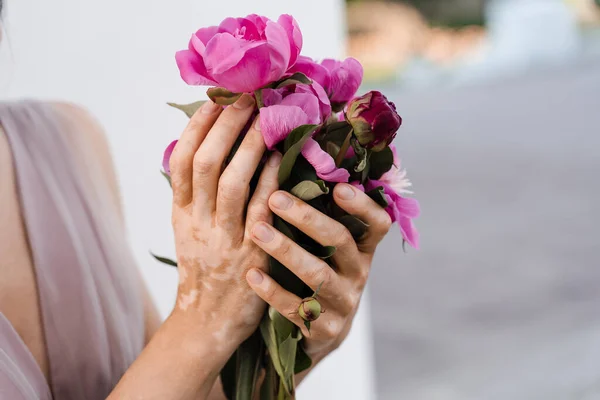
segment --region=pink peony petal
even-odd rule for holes
[[[168,147],[165,150],[163,156],[163,160],[162,164],[164,172],[169,176],[171,175],[170,170],[170,164],[169,164],[172,153],[178,141],[179,140],[174,140],[174,141],[170,143]]]
[[[206,46],[208,42],[214,35],[218,33],[219,26],[210,26],[208,27],[202,28],[197,31],[194,35],[196,37]]]
[[[307,93],[293,93],[283,98],[280,104],[288,106],[297,106],[301,108],[309,118],[309,124],[318,124],[321,122],[321,118],[318,99],[314,95]]]
[[[347,102],[353,98],[362,82],[363,74],[363,66],[355,59],[350,57],[340,63],[336,61],[324,60],[322,64],[324,67],[330,70],[330,82],[329,93],[331,97],[331,101],[337,103],[343,103]]]
[[[310,123],[310,119],[300,107],[296,106],[275,105],[268,107],[262,107],[260,110],[260,118],[261,132],[268,150],[272,150],[276,144],[285,139],[290,132],[298,126]]]
[[[358,181],[354,181],[350,182],[351,185],[357,188],[363,192],[365,192],[365,187]]]
[[[255,48],[266,45],[261,41],[252,42],[237,38],[228,33],[217,33],[208,43],[205,52],[205,63],[207,71],[213,76],[224,73],[238,64],[248,52]],[[260,63],[260,59],[255,61],[256,64]]]
[[[255,26],[261,38],[264,38],[264,34],[266,27],[266,25],[269,20],[268,18],[255,14],[251,14],[245,17],[246,19],[251,21]]]
[[[398,223],[403,237],[409,245],[418,250],[419,248],[419,234],[413,222],[410,218],[402,217]]]
[[[277,22],[285,29],[288,39],[290,48],[290,56],[289,63],[287,68],[292,67],[296,62],[301,51],[303,44],[303,39],[301,31],[296,21],[292,16],[287,14],[282,14],[279,18]]]
[[[337,168],[334,160],[327,152],[323,151],[317,142],[310,137],[302,149],[302,154],[306,159],[315,169],[318,177],[329,182],[348,182],[350,175],[348,171],[342,168]]]
[[[331,114],[331,105],[327,94],[321,85],[314,81],[311,85],[306,85],[302,84],[296,85],[295,93],[310,93],[314,95],[318,98],[320,105],[320,109],[322,120],[326,120]]]
[[[279,104],[281,103],[283,97],[281,91],[282,90],[268,89],[262,89],[262,97],[263,105],[266,107]]]
[[[265,32],[265,36],[268,44],[271,50],[270,53],[271,68],[269,81],[275,81],[283,75],[287,69],[290,61],[290,48],[289,41],[285,29],[280,25],[272,21],[268,21]]]
[[[207,68],[216,82],[221,86],[235,93],[251,92],[269,83],[269,73],[270,69],[269,62],[269,49],[266,43],[255,42],[257,45],[249,49],[245,49],[241,60],[235,65],[221,72],[217,73]],[[209,44],[210,47],[214,39]],[[207,47],[207,52],[209,51],[209,47]]]
[[[249,41],[254,41],[261,40],[261,35],[258,30],[253,20],[246,18],[235,18],[229,17],[222,21],[218,28],[218,33],[228,33],[237,38],[242,39]]]
[[[183,50],[176,53],[176,61],[182,78],[188,85],[216,85],[216,83],[207,71],[202,57],[197,54],[193,51],[187,50]]]
[[[323,66],[317,63],[309,57],[303,56],[299,56],[295,64],[288,72],[300,72],[304,74],[312,80],[317,82],[324,88],[328,88],[330,80],[329,71]]]

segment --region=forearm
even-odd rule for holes
[[[109,400],[124,399],[171,399],[176,400],[195,399],[206,399],[217,380],[220,371],[235,348],[224,348],[221,343],[216,343],[210,327],[203,327],[196,324],[183,313],[170,315],[140,355],[128,370],[108,398]]]

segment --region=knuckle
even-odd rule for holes
[[[286,259],[288,258],[292,255],[293,251],[292,245],[289,240],[281,240],[281,242],[279,245],[278,251],[279,255],[282,259]]]
[[[312,208],[310,207],[302,207],[301,211],[300,220],[301,224],[304,225],[309,225],[313,224],[315,220],[316,214]]]
[[[271,214],[269,207],[264,203],[254,202],[249,205],[248,210],[248,220],[252,225],[257,222],[262,221],[266,221]]]
[[[219,195],[222,199],[226,200],[233,199],[237,199],[243,196],[244,192],[244,188],[242,184],[238,181],[232,179],[228,179],[228,176],[224,176],[219,180],[218,189]]]
[[[323,287],[327,287],[328,283],[331,279],[332,270],[329,266],[323,263],[319,263],[317,266],[307,272],[307,280],[312,284],[316,286],[321,285]]]
[[[204,175],[208,175],[212,173],[216,170],[217,163],[213,160],[200,153],[196,153],[193,160],[193,166],[194,170],[197,174]]]
[[[349,230],[343,226],[340,226],[337,231],[335,237],[336,237],[336,241],[335,246],[341,248],[342,248],[354,242],[354,240]]]
[[[379,224],[381,230],[383,234],[385,234],[391,229],[392,223],[391,217],[390,217],[388,213],[383,210],[382,211],[384,212],[380,213],[381,217],[379,219],[378,226]]]
[[[277,293],[277,289],[275,285],[271,284],[268,284],[264,290],[263,294],[264,300],[270,303],[275,299]]]
[[[323,333],[327,338],[334,339],[338,337],[340,333],[340,331],[336,324],[332,322],[330,322],[323,327]]]

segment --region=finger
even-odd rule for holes
[[[243,223],[247,199],[250,191],[250,182],[264,154],[266,147],[260,130],[256,129],[260,125],[259,117],[257,117],[252,127],[247,133],[233,158],[220,177],[217,194],[216,211],[216,216],[217,222],[220,226],[235,230],[239,229],[240,233],[243,234]]]
[[[321,316],[316,320],[311,323],[311,331],[309,332],[304,324],[304,320],[299,315],[298,310],[302,302],[301,298],[286,290],[267,274],[257,269],[250,269],[246,275],[246,280],[255,293],[282,315],[300,328],[304,336],[309,337],[319,337],[319,340],[335,339],[340,335],[343,324],[335,318],[340,313],[336,310],[331,308],[323,309],[322,313],[326,313],[326,316]],[[347,312],[340,315],[348,316]]]
[[[261,221],[252,228],[252,240],[267,253],[289,269],[293,273],[312,289],[315,290],[321,285],[320,296],[327,297],[332,294],[340,293],[340,279],[332,268],[326,263],[313,255],[288,238],[270,225]]]
[[[272,216],[270,208],[268,206],[268,199],[278,188],[278,173],[282,158],[281,153],[275,152],[270,157],[264,167],[253,195],[248,205],[248,209],[246,219],[246,235],[250,237],[250,230],[256,223],[261,222],[272,223]]]
[[[298,309],[303,299],[286,290],[267,274],[257,269],[250,269],[246,275],[246,279],[251,288],[255,291],[258,296],[275,309],[283,316],[302,329],[304,334],[308,333],[302,319],[298,313]]]
[[[354,215],[369,225],[366,235],[360,239],[359,246],[360,251],[372,254],[379,243],[388,232],[392,224],[392,220],[386,211],[366,194],[349,184],[338,184],[334,189],[334,196],[336,203],[344,210],[350,214]]]
[[[217,193],[217,184],[222,171],[222,165],[252,113],[254,102],[253,97],[245,93],[237,102],[225,109],[214,124],[194,156],[193,187],[193,205],[195,214],[213,213],[215,209],[215,204]]]
[[[212,126],[217,119],[223,108],[209,100],[196,111],[183,132],[174,149],[170,161],[171,180],[175,205],[183,206],[189,204],[192,199],[192,185],[193,159],[196,152]]]
[[[341,273],[350,273],[358,268],[356,261],[358,259],[359,253],[357,246],[351,234],[345,226],[322,213],[306,203],[284,191],[278,191],[273,194],[269,200],[269,204],[274,213],[278,215],[286,221],[293,225],[324,246],[336,246],[336,251],[333,256],[333,260]]]

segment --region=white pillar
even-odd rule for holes
[[[100,121],[107,131],[121,185],[131,243],[140,266],[163,316],[167,315],[173,304],[177,283],[176,272],[152,260],[148,253],[150,249],[162,255],[174,255],[174,248],[170,223],[170,196],[168,187],[159,173],[163,148],[180,133],[186,122],[184,115],[164,105],[166,101],[183,102],[198,100],[204,96],[204,89],[186,86],[180,79],[174,60],[175,51],[186,47],[190,34],[199,27],[216,23],[228,16],[242,16],[252,12],[276,18],[280,13],[290,13],[297,18],[304,34],[304,54],[318,58],[342,56],[344,36],[343,0],[268,1],[220,0],[215,1],[193,0],[111,0],[95,1],[73,0],[5,0],[4,32],[0,54],[0,99],[29,97],[76,102],[88,108]],[[299,399],[373,399],[372,360],[369,319],[365,300],[347,342],[315,371],[300,388]]]

